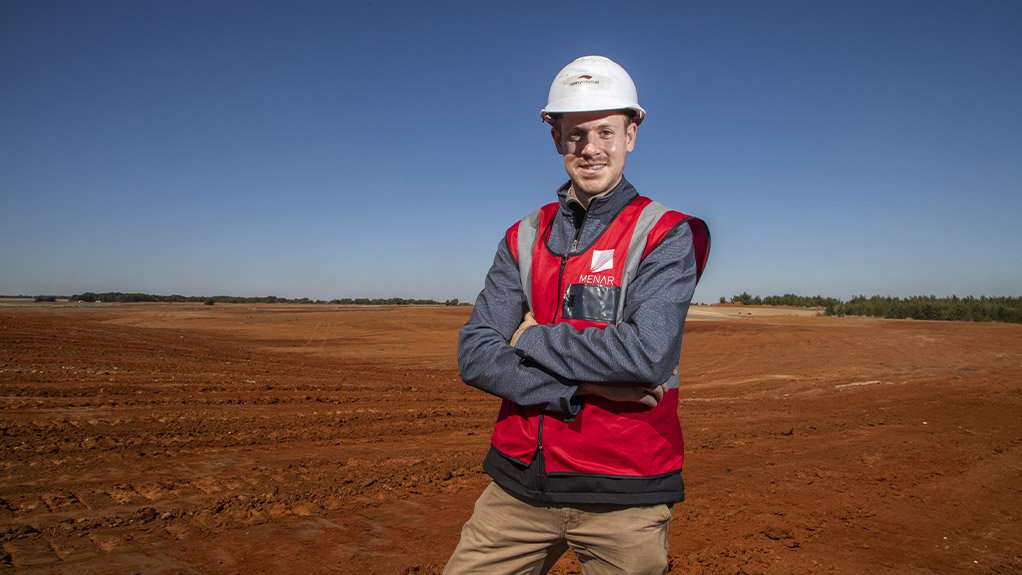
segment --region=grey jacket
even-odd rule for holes
[[[679,359],[685,318],[696,284],[696,268],[691,229],[687,223],[680,224],[642,261],[625,297],[623,321],[600,329],[577,330],[568,324],[537,325],[526,330],[513,349],[508,343],[528,310],[517,263],[503,238],[470,318],[459,334],[458,359],[462,379],[469,385],[523,406],[540,405],[546,410],[575,415],[581,404],[573,396],[579,382],[612,382],[654,386],[669,379]],[[568,183],[558,190],[560,206],[546,247],[558,255],[567,255],[577,234],[578,242],[571,254],[585,252],[602,234],[616,215],[638,195],[625,179],[611,193],[593,199],[587,212],[568,192]]]

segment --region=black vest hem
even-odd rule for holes
[[[519,498],[538,504],[600,504],[629,507],[646,505],[671,504],[685,500],[684,483],[680,471],[668,474],[650,477],[628,477],[582,474],[546,474],[542,451],[537,452],[531,464],[526,466],[491,446],[483,462],[483,468],[500,487]]]

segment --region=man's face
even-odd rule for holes
[[[565,168],[572,181],[576,194],[588,196],[578,198],[588,205],[588,199],[611,190],[621,179],[627,153],[634,149],[637,126],[624,113],[615,111],[597,111],[593,112],[571,112],[560,115],[551,131],[558,153],[562,155]]]

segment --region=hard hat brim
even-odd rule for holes
[[[543,120],[548,122],[554,115],[572,112],[631,110],[634,112],[634,120],[636,124],[641,123],[646,114],[645,110],[635,102],[623,98],[607,97],[595,98],[591,95],[561,98],[548,104],[540,113]]]

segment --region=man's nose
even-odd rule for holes
[[[592,156],[596,154],[598,150],[594,143],[592,139],[587,139],[584,146],[581,150],[580,154],[584,156]]]

